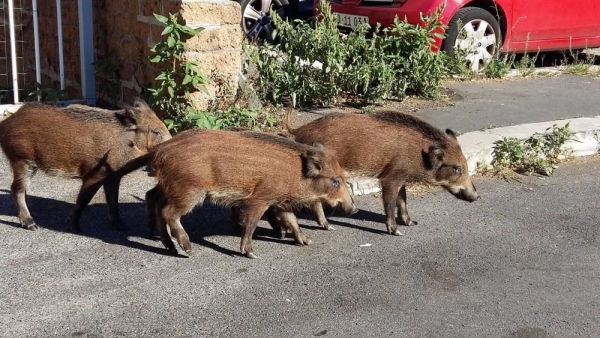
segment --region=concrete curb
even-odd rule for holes
[[[542,75],[546,74],[551,75],[558,75],[562,74],[567,73],[568,66],[556,66],[554,67],[538,67],[532,70],[525,70],[527,76],[536,75]],[[512,69],[505,77],[507,78],[520,77],[524,76],[519,69]],[[592,75],[596,75],[600,74],[600,66],[595,65],[591,65],[588,70],[588,74]]]
[[[495,143],[503,139],[503,137],[513,137],[523,140],[532,136],[537,133],[546,133],[548,129],[555,125],[562,127],[570,122],[570,128],[575,134],[576,139],[565,144],[564,148],[571,148],[573,151],[573,156],[585,156],[597,153],[600,149],[600,115],[592,118],[577,118],[519,125],[485,130],[466,133],[459,136],[458,139],[468,163],[470,176],[476,173],[478,166],[483,165],[490,166],[493,159],[492,154],[494,150]],[[378,180],[369,178],[357,177],[348,177],[348,181],[353,195],[362,195],[381,191]]]

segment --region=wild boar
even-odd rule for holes
[[[76,104],[61,108],[55,106],[36,103],[26,103],[16,112],[0,123],[0,145],[10,163],[14,178],[11,188],[11,193],[17,207],[21,226],[34,231],[37,227],[28,209],[26,202],[26,192],[30,179],[38,169],[50,175],[82,179],[82,185],[75,205],[68,217],[71,232],[80,232],[79,222],[81,213],[101,186],[103,186],[112,224],[117,230],[127,230],[118,212],[118,192],[121,178],[128,173],[145,165],[147,160],[140,160],[141,156],[153,146],[171,138],[169,131],[148,105],[141,100],[136,100],[133,106],[118,110],[108,110]]]
[[[150,152],[150,164],[159,183],[146,194],[147,212],[150,228],[156,222],[164,246],[172,253],[178,252],[167,231],[175,237],[183,250],[191,254],[191,247],[188,236],[180,222],[180,218],[191,211],[195,205],[203,203],[205,199],[214,204],[239,210],[239,217],[242,228],[241,253],[250,258],[256,258],[252,246],[252,236],[259,220],[268,209],[290,227],[298,244],[311,244],[310,240],[300,231],[296,222],[288,221],[293,215],[293,210],[321,201],[332,207],[339,205],[348,213],[357,211],[351,199],[343,172],[334,156],[319,144],[312,146],[297,143],[289,139],[264,133],[204,130],[190,130],[177,135],[173,139],[158,146]]]
[[[335,153],[341,166],[349,176],[361,176],[379,179],[386,218],[386,226],[389,234],[400,235],[394,215],[397,207],[399,223],[406,226],[418,224],[409,217],[406,202],[406,183],[423,182],[440,185],[458,198],[472,202],[480,198],[468,174],[467,162],[453,131],[447,128],[445,132],[414,116],[390,111],[383,111],[370,115],[339,113],[329,114],[295,129],[290,128],[290,109],[286,117],[286,126],[297,142],[310,144],[318,141]],[[321,204],[315,203],[312,208],[319,224],[326,229],[330,228]]]

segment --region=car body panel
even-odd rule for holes
[[[600,46],[600,1],[594,0],[583,0],[576,2],[570,2],[555,0],[496,0],[495,5],[499,11],[504,14],[505,22],[500,24],[503,28],[503,51],[525,52],[567,49],[577,49]],[[332,12],[364,16],[369,16],[369,23],[374,27],[378,22],[384,27],[392,25],[396,15],[401,19],[406,18],[409,23],[416,24],[421,23],[420,13],[432,14],[445,0],[409,0],[403,5],[381,5],[365,4],[360,0],[335,0],[330,2]],[[474,6],[475,2],[468,0],[446,0],[446,6],[439,20],[446,26],[459,9],[469,6]],[[318,0],[315,0],[313,14],[318,14]],[[435,44],[434,49],[440,48],[442,42],[439,38]]]

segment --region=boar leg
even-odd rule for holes
[[[191,212],[195,205],[203,203],[207,195],[206,191],[197,191],[192,189],[172,191],[169,195],[163,186],[159,191],[160,198],[157,210],[160,210],[159,224],[161,239],[166,248],[172,253],[176,253],[176,250],[167,232],[169,230],[177,240],[181,248],[190,256],[192,250],[188,235],[182,226],[180,220],[181,216]]]
[[[170,201],[164,201],[167,203],[160,203],[165,206],[161,208],[160,231],[161,239],[166,248],[172,253],[176,253],[177,252],[167,232],[167,228],[177,240],[180,247],[190,256],[192,250],[188,235],[182,226],[180,220],[181,215],[188,213],[193,208],[194,204],[193,202],[191,206],[181,204],[179,205],[175,204]]]
[[[397,202],[398,214],[398,218],[402,225],[410,226],[417,225],[417,222],[411,220],[407,210],[406,198],[406,186],[407,185],[403,184],[400,189],[398,196]]]
[[[71,211],[68,220],[70,224],[70,231],[76,233],[80,231],[79,222],[83,209],[87,206],[93,197],[103,184],[102,178],[98,176],[83,178],[83,182],[78,195],[75,207]]]
[[[231,227],[235,229],[239,228],[240,224],[240,207],[236,206],[234,206],[230,208],[230,216],[229,223]]]
[[[158,186],[156,186],[150,190],[146,193],[145,197],[146,205],[145,203],[146,211],[146,223],[148,228],[149,234],[149,238],[154,238],[157,234],[156,229],[157,231],[157,220],[156,211],[158,198],[160,197],[160,194]]]
[[[29,230],[36,230],[37,226],[32,217],[26,203],[26,191],[31,177],[35,174],[36,170],[29,165],[24,161],[17,161],[11,163],[14,179],[11,188],[11,194],[18,210],[18,216],[22,227]]]
[[[302,245],[309,245],[313,243],[311,239],[310,239],[304,234],[303,234],[298,225],[296,216],[293,212],[281,210],[279,213],[279,217],[282,223],[286,228],[290,230],[297,244]]]
[[[395,216],[395,210],[399,193],[400,188],[400,184],[391,180],[389,181],[381,181],[382,192],[382,196],[386,218],[386,226],[389,234],[398,236],[402,234],[398,231]]]
[[[118,208],[118,203],[119,189],[121,178],[120,176],[118,177],[112,177],[106,180],[103,186],[107,203],[109,209],[109,213],[113,227],[120,231],[126,231],[127,227],[123,221],[120,215]]]
[[[243,212],[241,216],[242,220],[242,233],[241,246],[240,246],[242,254],[249,258],[258,258],[253,252],[252,245],[252,237],[255,230],[258,222],[262,216],[268,208],[268,205],[254,204],[256,205],[247,205]]]
[[[329,224],[329,223],[325,216],[322,203],[318,201],[311,205],[311,209],[313,213],[315,216],[317,223],[325,229],[328,230],[335,230],[335,228]]]
[[[177,255],[177,250],[170,236],[167,223],[163,215],[164,205],[163,201],[161,201],[156,204],[155,211],[154,209],[155,215],[156,225],[158,228],[161,241],[170,254]]]
[[[279,223],[283,221],[278,217],[278,213],[275,209],[274,207],[269,207],[265,213],[265,214],[269,223],[273,229],[281,239],[285,238],[286,233],[287,231],[286,227],[283,226]]]

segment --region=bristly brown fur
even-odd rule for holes
[[[73,104],[61,109],[65,113],[72,117],[85,122],[93,122],[114,123],[126,126],[130,125],[132,118],[128,118],[128,113],[126,109],[116,110],[108,110],[100,108],[77,104]]]
[[[379,120],[403,126],[417,131],[421,133],[427,138],[437,142],[442,146],[448,145],[448,139],[446,134],[442,131],[438,129],[419,118],[412,115],[400,113],[392,111],[379,111],[370,116]]]
[[[145,165],[149,158],[146,154],[153,146],[171,137],[167,128],[151,109],[142,103],[136,103],[137,107],[114,111],[81,105],[73,105],[63,108],[45,104],[28,103],[0,123],[0,146],[11,164],[13,175],[11,193],[16,203],[20,221],[23,227],[34,230],[36,226],[26,204],[26,195],[28,182],[37,168],[51,175],[59,175],[70,178],[80,178],[83,182],[75,205],[69,217],[71,231],[79,231],[79,219],[83,210],[101,186],[104,190],[113,226],[119,229],[124,229],[118,210],[118,187],[123,176]]]
[[[244,137],[251,138],[270,143],[276,145],[284,147],[299,153],[305,153],[310,146],[296,142],[288,138],[281,136],[274,135],[262,132],[248,131],[243,131],[239,133]]]

